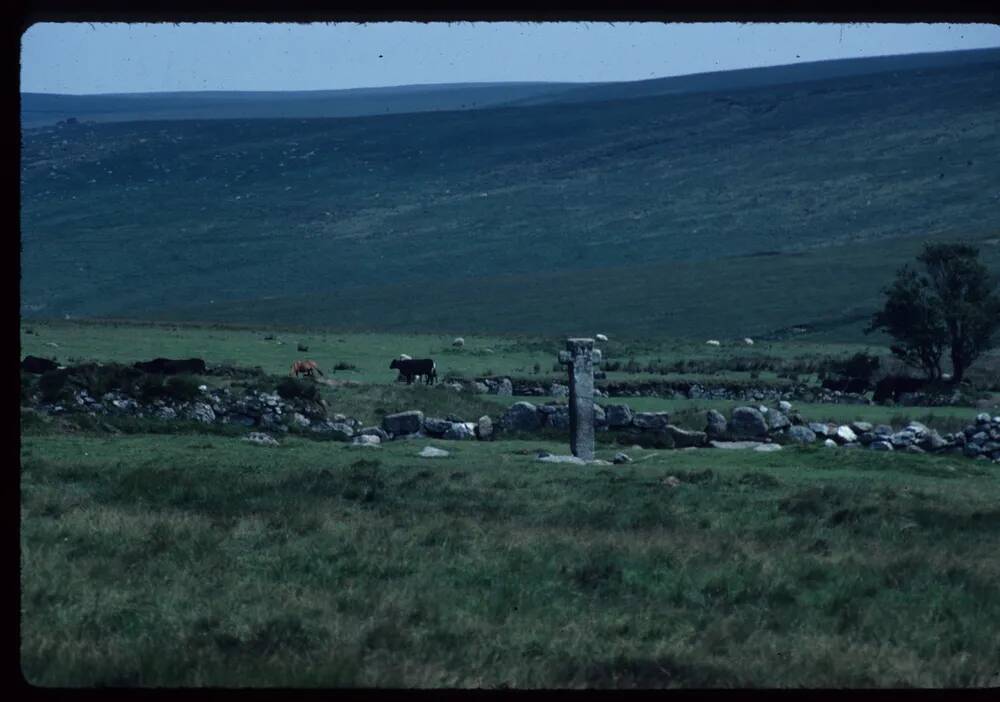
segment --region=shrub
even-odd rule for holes
[[[541,370],[541,366],[537,361],[533,366],[533,371],[535,375],[540,374]]]
[[[279,381],[276,389],[278,394],[285,399],[294,399],[298,398],[315,401],[320,401],[320,394],[318,386],[313,383],[289,377],[286,377]]]
[[[129,393],[138,378],[142,377],[142,372],[134,368],[116,363],[106,365],[88,364],[70,369],[72,380],[83,386],[92,397],[100,397],[106,393],[118,390]]]
[[[873,376],[880,366],[880,360],[878,356],[868,354],[863,352],[859,352],[844,360],[834,360],[828,361],[824,370],[853,379],[860,379],[870,383]]]
[[[68,374],[67,370],[55,370],[42,375],[38,382],[38,387],[44,402],[55,402],[66,397],[69,389],[67,382],[68,378]]]
[[[297,345],[297,351],[302,352],[307,352],[309,351],[309,347],[305,343],[299,342]]]
[[[200,382],[195,377],[188,375],[178,375],[165,380],[163,387],[163,397],[179,401],[192,401],[200,397],[201,393],[199,389]]]
[[[356,370],[357,368],[355,365],[347,362],[342,361],[337,363],[333,366],[334,371],[341,370]]]

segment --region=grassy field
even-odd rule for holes
[[[28,681],[39,686],[68,686],[697,687],[957,687],[998,685],[1000,601],[994,595],[1000,571],[1000,482],[996,468],[961,459],[800,449],[776,453],[630,450],[636,462],[626,466],[563,467],[536,462],[535,449],[566,452],[566,446],[541,441],[447,444],[453,455],[432,461],[415,457],[426,441],[399,442],[370,453],[289,436],[276,450],[249,445],[231,437],[190,434],[119,436],[59,432],[32,422],[24,428],[21,450],[21,666]]]
[[[352,332],[266,326],[111,322],[24,321],[21,325],[21,353],[50,357],[65,363],[75,358],[124,362],[161,356],[205,358],[209,363],[227,363],[250,367],[259,366],[267,373],[285,374],[295,359],[312,358],[332,377],[372,383],[393,382],[397,373],[388,368],[389,362],[403,352],[415,358],[432,357],[437,361],[440,378],[453,374],[469,377],[489,375],[538,376],[540,380],[564,378],[565,372],[553,370],[559,350],[566,348],[564,336],[466,336],[464,349],[454,349],[450,335],[379,332]],[[843,357],[861,351],[885,351],[873,345],[802,342],[785,342],[752,346],[733,345],[717,350],[702,343],[672,339],[614,339],[600,345],[607,360],[635,360],[641,364],[652,362],[773,359],[786,360]],[[663,379],[658,375],[617,371],[606,374],[613,380]],[[747,372],[727,372],[718,379],[750,379]],[[335,364],[343,362],[356,366],[351,371],[333,371]],[[710,377],[675,373],[670,378],[696,378],[709,381]],[[310,351],[298,352],[297,344],[304,343]]]

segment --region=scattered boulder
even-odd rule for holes
[[[727,420],[721,413],[713,409],[706,412],[706,419],[707,423],[705,432],[708,437],[712,439],[722,440],[726,438],[727,434]]]
[[[448,451],[429,446],[425,446],[417,455],[420,457],[429,458],[446,457],[450,455]]]
[[[777,444],[771,443],[769,444],[763,444],[756,446],[753,450],[757,452],[773,452],[782,450],[781,445]]]
[[[788,414],[792,408],[792,404],[787,401],[783,400],[778,403],[779,410],[783,413]]]
[[[355,436],[350,443],[357,445],[380,445],[381,441],[379,436],[372,434],[362,434]]]
[[[816,435],[809,427],[797,425],[789,428],[787,432],[787,436],[792,442],[800,444],[810,444],[816,441]]]
[[[612,462],[615,464],[622,464],[631,463],[632,459],[624,452],[620,452],[615,454]]]
[[[929,430],[923,437],[919,437],[918,441],[918,445],[925,450],[935,451],[943,448],[949,444],[936,430]]]
[[[608,341],[608,337],[601,333],[599,333],[595,335],[596,342],[597,341],[602,342],[606,342]]]
[[[879,451],[894,451],[893,444],[888,441],[881,440],[877,440],[872,442],[869,446],[870,450]]]
[[[194,402],[190,412],[190,417],[194,420],[202,423],[209,424],[216,422],[216,415],[211,406],[207,404],[199,402]]]
[[[568,406],[550,406],[553,411],[548,411],[543,414],[545,418],[545,423],[552,428],[559,430],[568,430],[570,425],[569,410]]]
[[[497,392],[496,394],[500,396],[513,396],[513,386],[511,380],[508,378],[502,378],[498,383]]]
[[[840,444],[852,443],[857,441],[857,436],[851,429],[851,428],[845,425],[841,425],[835,430],[833,439]]]
[[[642,412],[634,414],[632,423],[635,427],[645,430],[665,430],[668,425],[670,416],[668,412]]]
[[[671,488],[675,488],[681,485],[681,481],[677,477],[673,476],[669,476],[663,480],[662,483],[664,485]]]
[[[533,431],[538,429],[541,425],[539,414],[533,404],[525,401],[520,401],[511,406],[500,418],[500,425],[504,430],[511,431]]]
[[[473,381],[472,386],[473,392],[479,394],[486,394],[489,392],[489,388],[486,384],[479,381]]]
[[[493,423],[489,416],[484,415],[477,420],[475,431],[476,435],[479,440],[491,440],[493,436]]]
[[[278,446],[280,443],[268,434],[263,432],[252,432],[241,440],[260,445],[271,446]]]
[[[445,433],[444,438],[450,440],[465,440],[474,438],[476,435],[475,431],[477,426],[475,423],[457,422],[453,422]]]
[[[465,344],[464,338],[460,337],[456,337],[452,342],[452,346],[458,348],[463,348]]]
[[[765,444],[763,442],[755,441],[725,441],[711,440],[708,445],[713,448],[733,450],[742,449],[754,449]]]
[[[824,423],[810,422],[807,427],[819,437],[824,438],[832,436],[834,431],[830,426]]]
[[[628,405],[607,405],[605,409],[606,423],[609,428],[615,429],[628,427],[632,425],[633,417],[633,413],[631,409]]]
[[[332,422],[326,421],[323,431],[336,440],[345,441],[349,440],[354,436],[355,432],[353,427],[345,422]]]
[[[552,383],[550,387],[549,394],[554,397],[558,398],[569,397],[569,387],[565,385],[558,383]]]
[[[387,441],[391,438],[388,433],[380,427],[372,426],[362,428],[356,433],[359,435],[376,436],[381,442]]]
[[[728,433],[734,440],[750,440],[767,437],[768,427],[763,414],[756,408],[743,406],[734,408],[728,426]]]
[[[570,455],[555,455],[550,454],[539,457],[537,460],[550,463],[567,463],[579,465],[585,465],[586,461],[578,457]]]
[[[171,407],[165,406],[157,409],[154,416],[158,419],[165,420],[173,420],[177,418],[177,412]]]
[[[384,416],[382,422],[382,426],[385,431],[395,436],[419,433],[423,425],[424,417],[423,412],[416,410],[410,410],[402,412]]]
[[[452,422],[443,419],[432,417],[426,417],[423,421],[423,429],[428,435],[441,437],[450,429]]]
[[[675,448],[682,448],[704,446],[707,442],[707,433],[698,431],[687,430],[668,424],[665,428],[665,432],[672,437]]]
[[[767,413],[766,420],[770,431],[774,432],[778,432],[786,430],[791,426],[791,422],[785,414],[778,410],[772,410]]]
[[[832,439],[827,438],[829,439],[825,439],[824,444],[823,442],[824,447],[829,448],[835,448],[839,445]]]

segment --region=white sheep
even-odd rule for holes
[[[452,345],[453,346],[459,348],[463,348],[465,343],[464,338],[460,337],[458,337],[453,340]]]
[[[709,340],[705,342],[707,343],[705,344],[716,347],[720,347],[721,345],[720,341],[716,340]]]
[[[750,338],[744,338],[743,341],[745,345],[754,345],[754,341]]]
[[[608,337],[604,334],[598,333],[595,337],[597,341],[603,342],[607,342],[608,341]]]

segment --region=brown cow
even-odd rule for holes
[[[313,377],[314,372],[324,375],[314,360],[307,360],[303,361],[298,360],[292,363],[290,375],[297,377],[304,375],[311,377]]]

